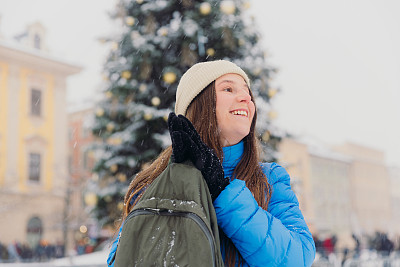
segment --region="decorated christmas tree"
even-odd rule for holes
[[[248,9],[251,3],[241,0],[121,0],[112,16],[119,21],[118,34],[108,40],[111,44],[111,51],[104,67],[106,79],[104,90],[105,97],[96,110],[96,123],[93,131],[103,142],[100,148],[99,158],[95,170],[98,175],[96,190],[98,197],[96,211],[101,224],[111,223],[120,217],[123,206],[123,196],[132,177],[147,165],[170,143],[166,120],[169,113],[174,110],[175,94],[179,79],[188,68],[198,62],[222,59],[231,60],[244,69],[251,79],[251,90],[257,99],[256,104],[258,108],[258,132],[263,146],[264,159],[273,159],[276,144],[279,139],[274,133],[270,120],[274,114],[271,110],[269,101],[275,94],[277,90],[270,87],[270,80],[274,70],[266,63],[264,50],[260,43],[260,36]]]

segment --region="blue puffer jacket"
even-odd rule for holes
[[[259,207],[251,192],[246,186],[244,181],[237,179],[232,180],[213,203],[216,211],[219,226],[233,242],[246,262],[245,266],[282,266],[292,267],[311,266],[315,256],[315,245],[310,232],[301,213],[297,199],[290,186],[290,177],[284,168],[274,163],[263,163],[262,168],[272,188],[272,193],[267,212]],[[223,148],[224,156],[223,166],[225,176],[231,177],[236,166],[240,160],[243,152],[243,141],[236,145]],[[113,266],[112,259],[115,253],[119,239],[119,234],[111,248],[108,261],[109,266]]]
[[[272,193],[267,212],[257,205],[257,202],[243,180],[235,179],[225,188],[214,202],[219,226],[232,241],[241,254],[248,266],[287,266],[292,267],[311,266],[315,256],[315,245],[313,239],[300,210],[298,201],[290,186],[290,177],[284,168],[275,163],[263,163],[262,168],[272,188]],[[226,176],[231,176],[235,167],[240,160],[243,152],[243,142],[236,145],[223,148],[224,154],[223,168]]]

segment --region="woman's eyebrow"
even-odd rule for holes
[[[219,84],[226,83],[234,84],[234,81],[230,80],[223,80],[219,82]],[[245,82],[244,87],[246,87],[249,91],[249,88],[247,84]]]
[[[231,80],[223,80],[218,83],[220,84],[225,83],[229,83],[233,84],[234,82]]]

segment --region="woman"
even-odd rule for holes
[[[126,195],[124,217],[128,214],[145,189],[166,167],[170,159],[178,163],[190,159],[201,172],[210,190],[220,229],[222,254],[226,266],[311,266],[315,255],[315,243],[300,211],[297,199],[290,186],[290,177],[282,167],[274,163],[259,163],[255,129],[257,115],[249,79],[243,70],[233,63],[223,60],[195,64],[183,75],[178,86],[176,96],[175,114],[171,113],[168,122],[172,143],[149,167],[138,174],[132,182]],[[112,251],[116,250],[117,239],[113,246]]]

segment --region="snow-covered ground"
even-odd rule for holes
[[[360,252],[359,257],[355,258],[350,258],[343,262],[342,254],[330,254],[328,258],[321,257],[319,253],[316,254],[316,257],[312,267],[353,267],[357,266],[364,267],[384,267],[388,266],[393,267],[400,267],[400,252],[393,252],[388,256],[383,256],[373,250],[369,250],[365,249]]]
[[[83,255],[63,258],[53,260],[49,262],[31,263],[0,263],[0,267],[67,267],[71,266],[80,267],[105,267],[107,266],[106,262],[109,250],[105,248],[104,250]]]
[[[106,260],[109,252],[108,248],[101,251],[83,255],[57,259],[50,262],[32,263],[0,263],[0,267],[68,267],[72,266],[77,267],[107,267]],[[379,267],[388,266],[384,264],[390,262],[390,267],[400,267],[400,253],[393,253],[388,257],[381,257],[375,252],[366,250],[361,252],[360,258],[347,261],[344,265],[341,265],[341,260],[332,258],[328,259],[322,259],[318,254],[312,267],[338,267],[342,266],[347,267],[352,266],[375,267]]]

